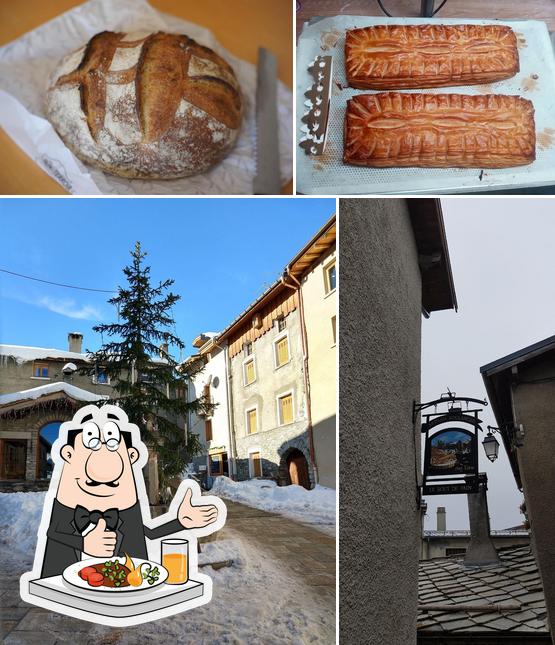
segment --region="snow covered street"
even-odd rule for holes
[[[115,629],[98,626],[27,605],[18,598],[18,576],[31,565],[37,521],[41,510],[43,493],[0,493],[0,511],[5,519],[0,529],[0,612],[5,643],[53,645],[59,643],[107,645],[144,643],[227,644],[326,644],[335,642],[335,540],[318,530],[285,517],[225,500],[228,507],[228,520],[224,529],[203,546],[200,563],[233,559],[233,565],[215,571],[209,566],[203,569],[214,581],[213,599],[209,605],[166,619],[131,628]],[[17,507],[21,507],[24,513],[17,513]]]
[[[313,490],[307,490],[301,486],[293,485],[280,487],[273,481],[265,479],[254,479],[238,482],[233,481],[227,477],[221,476],[216,479],[210,492],[223,498],[242,503],[252,507],[277,513],[295,520],[308,524],[329,535],[335,536],[336,504],[336,490],[317,485]]]

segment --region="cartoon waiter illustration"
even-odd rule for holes
[[[47,580],[62,575],[66,568],[82,560],[93,558],[109,559],[118,556],[148,560],[155,550],[148,545],[153,541],[177,533],[190,539],[191,571],[196,570],[196,538],[223,527],[226,513],[225,505],[216,497],[204,498],[212,503],[204,503],[197,484],[189,480],[182,482],[167,514],[152,521],[150,517],[142,469],[147,460],[147,448],[141,440],[138,427],[129,423],[125,412],[117,406],[107,405],[100,407],[89,405],[77,410],[72,421],[62,424],[59,437],[51,449],[55,466],[39,530],[33,571],[22,576],[20,584],[22,599],[53,609],[52,603],[46,604],[31,596],[29,583],[38,578]],[[195,607],[208,601],[211,595],[211,579],[196,572],[196,577],[203,580],[207,590],[204,600],[196,602]],[[82,611],[55,607],[59,611],[90,620]]]

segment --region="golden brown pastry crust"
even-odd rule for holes
[[[446,167],[502,168],[528,164],[535,160],[535,132],[533,103],[516,96],[406,93],[389,92],[358,95],[347,102],[344,137],[344,163],[373,167]]]
[[[346,31],[345,60],[347,80],[352,87],[367,89],[402,89],[452,86],[493,82],[513,77],[519,70],[519,62],[516,36],[511,28],[503,25],[379,25]]]

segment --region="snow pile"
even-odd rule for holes
[[[0,516],[2,520],[0,524],[0,545],[5,553],[8,546],[10,551],[17,551],[28,556],[32,560],[36,543],[37,533],[41,518],[46,492],[34,492],[28,493],[17,492],[13,493],[0,493]]]
[[[11,357],[19,364],[34,360],[49,359],[88,360],[86,354],[67,351],[51,348],[45,348],[4,344],[0,344],[0,356]]]
[[[86,401],[97,401],[109,398],[104,395],[98,395],[88,391],[64,382],[55,382],[22,391],[0,395],[0,405],[4,405],[27,400],[34,400],[46,395],[57,392],[64,392],[70,397],[77,400]]]
[[[290,518],[310,525],[330,535],[335,535],[336,505],[336,490],[318,485],[314,489],[309,490],[297,485],[284,486],[280,487],[274,481],[257,479],[236,482],[224,476],[216,478],[210,493],[263,510],[277,513]]]

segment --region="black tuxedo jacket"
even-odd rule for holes
[[[56,498],[53,504],[43,561],[41,577],[60,575],[67,566],[81,560],[84,539],[74,524],[74,509],[63,505]],[[176,518],[151,530],[143,524],[139,501],[134,506],[119,512],[118,524],[115,530],[117,538],[114,556],[122,556],[126,553],[133,557],[144,559],[148,559],[145,538],[158,539],[185,529]]]

